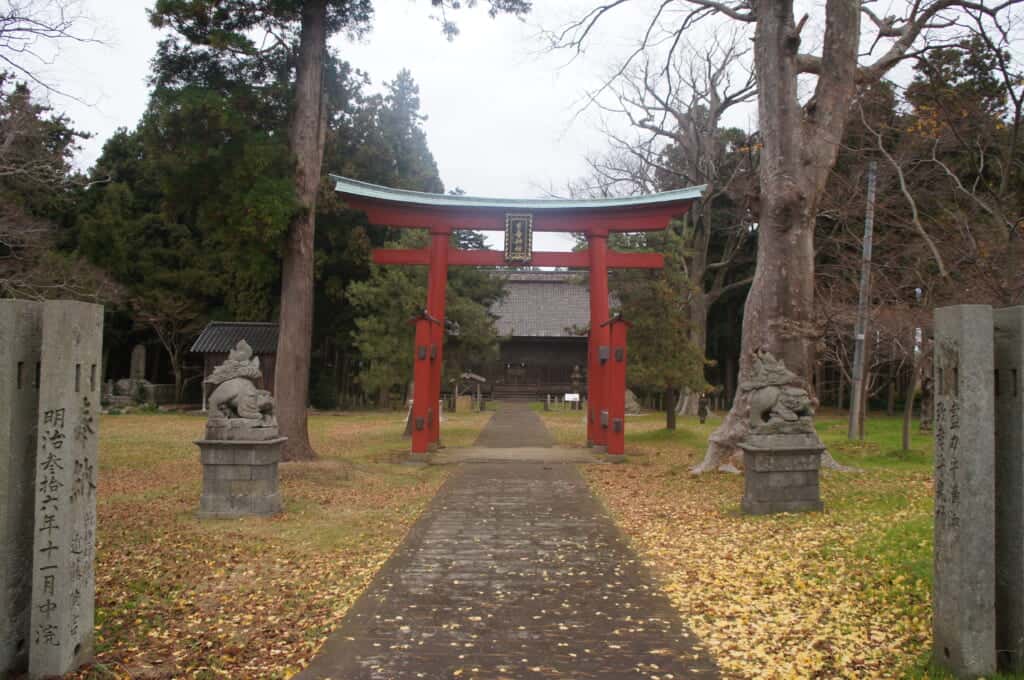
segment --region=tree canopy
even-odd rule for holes
[[[91,175],[96,186],[88,192],[75,233],[76,248],[129,289],[134,305],[124,310],[159,335],[171,318],[258,320],[276,318],[284,235],[297,210],[288,144],[287,79],[290,54],[284,45],[260,51],[243,42],[227,51],[171,38],[163,40],[153,61],[153,94],[138,127],[117,132],[107,143]],[[370,77],[331,54],[324,72],[328,123],[323,169],[377,183],[424,191],[444,190],[422,126],[418,88],[409,70],[402,71],[378,93],[369,93]],[[368,226],[360,215],[346,209],[325,180],[318,205],[315,263],[317,313],[313,344],[317,367],[332,377],[328,392],[338,393],[342,361],[375,371],[370,360],[360,357],[353,337],[360,312],[349,304],[348,288],[370,276],[369,251],[394,237],[386,229]],[[175,373],[185,358],[179,350],[196,332],[196,324],[177,324],[168,351],[176,356]],[[485,288],[467,305],[485,305],[474,312],[484,316],[490,294]],[[221,44],[215,30],[198,28],[201,40]],[[158,3],[158,11],[169,12],[181,3]]]

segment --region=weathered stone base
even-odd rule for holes
[[[745,484],[742,506],[743,513],[757,515],[790,512],[821,511],[824,507],[820,496],[819,477],[821,457],[824,450],[816,438],[803,435],[776,435],[768,437],[751,437],[740,446],[744,450]]]
[[[210,417],[207,423],[205,436],[207,441],[269,441],[278,438],[278,428],[276,422],[266,425],[254,420],[245,418],[234,418]]]
[[[196,442],[199,447],[203,469],[203,487],[198,514],[199,518],[213,518],[224,519],[251,516],[272,515],[281,512],[281,501],[278,483],[278,467],[282,444],[287,438],[279,437],[264,441],[236,441],[202,440]]]

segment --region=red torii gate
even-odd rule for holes
[[[506,266],[524,265],[590,269],[590,321],[587,386],[588,392],[587,425],[588,445],[603,446],[611,455],[624,453],[626,340],[627,323],[619,318],[609,318],[607,269],[612,268],[663,268],[663,256],[655,253],[625,253],[608,250],[608,233],[664,230],[672,218],[684,214],[705,189],[701,186],[638,197],[605,199],[561,200],[498,199],[425,193],[384,187],[332,175],[336,190],[350,207],[364,211],[373,225],[430,230],[430,246],[422,249],[374,249],[373,262],[382,265],[429,265],[427,307],[416,319],[412,452],[421,455],[440,440],[439,405],[441,390],[447,268],[451,266]],[[464,251],[449,247],[450,234],[457,229],[505,231],[505,251]],[[532,233],[536,231],[585,233],[589,249],[573,252],[532,252]]]

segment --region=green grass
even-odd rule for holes
[[[837,461],[845,464],[869,468],[885,468],[909,470],[931,470],[933,463],[933,444],[931,432],[920,432],[915,418],[911,425],[910,450],[902,451],[902,417],[873,414],[865,421],[865,437],[863,441],[847,439],[847,420],[842,414],[824,413],[815,420],[819,435]]]

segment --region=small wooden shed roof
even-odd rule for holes
[[[226,353],[231,351],[239,341],[244,339],[252,348],[255,355],[275,355],[278,339],[278,324],[270,322],[232,322],[210,321],[190,348],[193,353]]]

